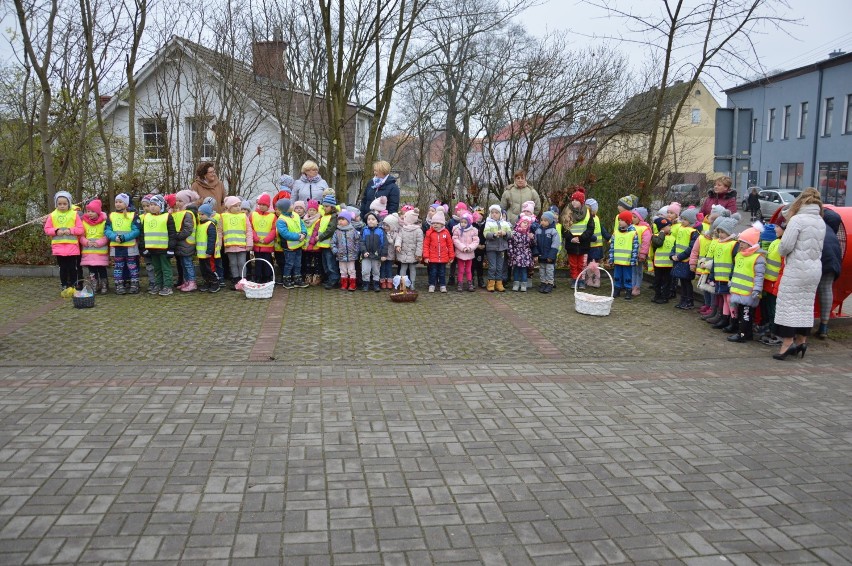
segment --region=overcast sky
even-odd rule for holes
[[[789,0],[790,10],[785,17],[802,20],[799,25],[788,25],[789,35],[774,29],[767,29],[752,38],[762,65],[768,71],[787,70],[828,58],[828,53],[836,49],[847,52],[852,51],[852,29],[848,26],[852,19],[852,0]],[[576,47],[595,44],[594,35],[612,35],[615,26],[621,26],[620,20],[607,17],[603,10],[575,0],[540,0],[541,4],[525,11],[519,19],[530,32],[539,35],[558,30],[572,31]],[[717,76],[718,86],[707,84],[721,105],[725,105],[724,95],[720,90],[735,86],[743,81],[737,77]],[[642,52],[633,45],[626,52],[637,67],[642,61]],[[637,0],[633,2],[620,2],[621,6],[652,6],[654,2]]]

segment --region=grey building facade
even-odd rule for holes
[[[790,188],[818,187],[825,203],[840,206],[852,206],[852,197],[847,190],[848,169],[852,156],[852,54],[832,53],[828,59],[803,67],[780,73],[726,90],[728,108],[749,108],[753,111],[751,129],[751,159],[748,174],[740,173],[735,182],[741,195],[750,186]]]

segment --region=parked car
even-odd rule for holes
[[[675,184],[671,186],[664,201],[667,202],[678,202],[685,207],[692,205],[696,206],[700,206],[700,201],[704,195],[700,185],[695,183],[687,183],[683,184]]]
[[[776,211],[780,208],[787,207],[801,194],[801,190],[789,189],[767,189],[759,191],[758,195],[761,211],[761,216],[766,219],[771,218]]]
[[[758,186],[750,186],[742,195],[741,205],[740,210],[745,211],[748,209],[748,197],[751,193],[754,188],[760,193],[761,191],[768,190],[776,191],[783,190],[779,188],[781,187],[773,186],[762,187]]]

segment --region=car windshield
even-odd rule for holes
[[[791,202],[797,198],[801,193],[801,191],[782,191],[778,194],[780,194],[782,198],[785,202]]]

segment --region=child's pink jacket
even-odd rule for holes
[[[100,254],[82,253],[90,241],[85,236],[85,224],[88,220],[83,220],[84,226],[84,234],[79,237],[81,249],[81,266],[109,266],[109,253]],[[104,247],[109,245],[109,239],[105,235],[92,241],[95,247]],[[107,218],[105,213],[101,213],[101,216],[91,225],[96,225],[102,222],[105,223]]]
[[[638,257],[639,261],[644,261],[648,256],[650,249],[652,234],[652,230],[649,224],[645,220],[638,222],[638,225],[645,226],[647,229],[643,231],[639,244]]]
[[[453,229],[452,233],[452,237],[455,248],[455,258],[462,260],[470,260],[474,258],[476,248],[479,244],[478,230],[474,227],[470,227],[463,231],[460,225],[456,225]],[[469,252],[461,251],[465,248],[469,248]]]
[[[71,256],[80,255],[79,241],[74,243],[64,243],[52,244],[52,254],[55,256]],[[73,235],[79,237],[85,233],[80,215],[73,211],[68,212],[75,215],[75,224],[71,231]],[[53,227],[52,219],[52,215],[48,215],[44,227],[44,231],[46,235],[52,238],[56,235],[57,229]]]

